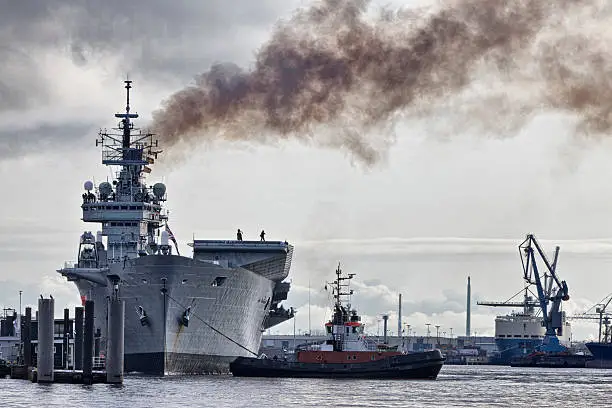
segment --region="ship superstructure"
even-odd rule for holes
[[[284,282],[289,273],[294,247],[285,241],[198,240],[188,244],[193,248],[193,257],[181,256],[174,236],[168,226],[168,214],[163,205],[167,199],[166,186],[162,183],[147,185],[145,178],[161,151],[153,134],[136,129],[132,120],[139,117],[130,111],[130,91],[132,81],[125,81],[127,94],[125,113],[116,113],[120,125],[111,132],[101,131],[95,144],[102,147],[102,164],[117,169],[114,178],[96,185],[89,181],[85,182],[82,207],[83,221],[100,224],[102,229],[95,234],[88,230],[81,234],[76,262],[68,262],[58,272],[77,285],[82,301],[95,300],[95,326],[103,339],[106,332],[106,299],[114,294],[126,301],[125,332],[125,370],[157,374],[227,372],[230,362],[238,356],[256,354],[264,330],[293,317],[293,309],[284,309],[279,303],[286,299],[291,284]]]

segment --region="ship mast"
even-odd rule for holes
[[[130,98],[131,80],[125,80],[126,98],[126,113],[124,114],[119,113],[115,114],[115,118],[122,118],[120,126],[123,130],[122,146],[124,153],[124,161],[126,158],[125,154],[130,147],[131,143],[131,130],[133,129],[133,125],[130,121],[131,118],[138,118],[138,114],[130,114]]]
[[[83,221],[100,223],[102,227],[101,235],[107,237],[106,259],[111,263],[119,262],[160,251],[171,254],[171,249],[164,240],[163,233],[160,245],[156,237],[159,233],[159,229],[167,219],[167,214],[162,205],[166,198],[166,188],[164,184],[158,183],[150,187],[146,185],[145,175],[151,172],[151,166],[161,151],[157,150],[158,141],[153,139],[154,134],[136,129],[132,120],[140,116],[136,113],[131,113],[130,96],[133,81],[125,80],[126,97],[125,113],[115,113],[114,117],[120,119],[118,126],[110,131],[100,131],[96,144],[102,147],[102,164],[110,167],[115,166],[119,168],[112,181],[102,182],[96,189],[91,182],[86,183],[87,193],[83,195]],[[96,194],[90,193],[93,188]]]
[[[328,332],[332,337],[333,351],[343,351],[346,338],[351,336],[347,330],[349,330],[348,325],[358,323],[359,318],[356,314],[356,311],[352,311],[352,316],[351,313],[350,297],[353,293],[353,290],[349,289],[350,281],[356,274],[350,272],[347,276],[342,276],[342,271],[339,263],[335,272],[337,277],[332,283],[333,287],[332,291],[334,299],[334,309],[331,321],[326,324]],[[343,303],[343,297],[348,298],[346,302],[346,307]]]
[[[352,272],[346,276],[342,276],[342,271],[339,263],[335,272],[337,277],[333,284],[334,285],[333,294],[335,300],[333,317],[332,321],[334,325],[342,325],[349,321],[350,297],[353,293],[353,290],[349,290],[350,280],[356,275]],[[347,297],[346,308],[343,304],[343,297]]]
[[[336,309],[343,308],[342,303],[342,296],[349,297],[347,304],[347,308],[350,309],[350,297],[353,294],[353,290],[348,289],[350,285],[350,280],[356,275],[353,273],[351,273],[346,276],[342,277],[342,271],[339,263],[337,268],[335,272],[337,276],[336,280],[333,282],[336,286],[334,291],[335,307]],[[345,287],[348,292],[342,292]],[[343,281],[347,281],[347,283],[342,283]]]

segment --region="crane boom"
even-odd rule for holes
[[[539,306],[539,303],[533,302],[509,302],[489,301],[477,301],[477,305],[487,306],[500,307],[514,307],[535,306]]]
[[[562,352],[568,350],[560,344],[557,335],[561,335],[563,330],[562,317],[562,313],[560,310],[561,301],[565,301],[569,300],[569,294],[566,282],[559,279],[556,272],[559,250],[559,245],[555,249],[554,257],[552,263],[550,262],[533,234],[528,234],[526,238],[519,246],[519,251],[523,267],[525,281],[530,284],[535,284],[537,289],[539,305],[542,311],[543,324],[546,330],[543,342],[539,349],[540,351],[551,352]],[[543,280],[541,276],[536,258],[536,252],[542,260],[546,268],[546,272]]]

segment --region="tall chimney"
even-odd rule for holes
[[[402,296],[400,292],[399,296],[398,313],[398,337],[402,337]]]
[[[387,315],[383,315],[384,327],[384,344],[387,344],[387,323],[389,316]]]
[[[466,336],[470,338],[471,332],[471,285],[470,278],[468,275],[467,286],[467,291],[466,322]]]

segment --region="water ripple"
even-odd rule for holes
[[[16,380],[0,380],[0,407],[92,407],[126,407],[130,408],[161,407],[204,407],[233,408],[250,407],[265,408],[302,407],[375,407],[379,408],[432,406],[439,407],[523,407],[528,406],[565,407],[586,407],[593,408],[610,406],[609,393],[612,388],[612,370],[580,369],[546,369],[481,366],[444,366],[437,381],[288,379],[234,378],[230,376],[170,377],[161,378],[128,376],[121,386],[100,384],[91,386],[62,384],[45,385]]]

